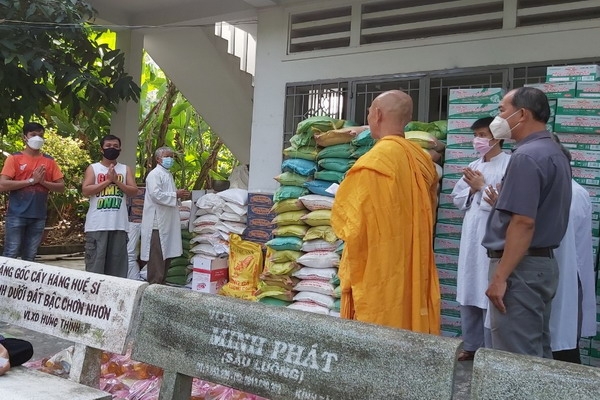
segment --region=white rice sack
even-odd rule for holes
[[[201,234],[214,234],[219,232],[219,231],[216,226],[218,226],[216,224],[214,225],[210,225],[194,226],[194,224],[192,230],[194,233]]]
[[[329,281],[337,272],[337,268],[317,268],[303,267],[291,275],[301,279],[309,279]]]
[[[180,228],[183,230],[188,230],[189,228],[190,220],[188,219],[184,220],[181,220],[180,223]]]
[[[226,221],[236,222],[245,224],[247,221],[247,216],[245,215],[239,215],[235,213],[228,212],[224,212],[219,215],[219,219]]]
[[[239,223],[227,221],[221,221],[215,225],[214,224],[215,228],[224,232],[230,233],[234,233],[240,235],[242,235],[246,228],[246,224]]]
[[[315,313],[323,315],[328,315],[329,311],[327,308],[314,303],[308,302],[295,302],[290,305],[286,306],[286,308],[303,311]]]
[[[294,290],[300,292],[309,292],[318,293],[329,296],[333,296],[334,290],[334,286],[329,282],[322,280],[306,279],[299,282],[294,286]]]
[[[196,203],[196,206],[201,210],[214,213],[218,213],[222,211],[225,204],[225,201],[220,197],[213,193],[209,193],[199,198]]]
[[[324,307],[331,309],[333,305],[335,300],[333,297],[319,293],[313,292],[307,292],[303,291],[296,294],[293,298],[294,301],[308,302],[312,302]]]
[[[193,226],[208,226],[217,224],[220,220],[218,216],[214,214],[206,214],[198,217],[192,222]]]
[[[333,243],[330,243],[322,239],[315,239],[313,240],[305,241],[302,246],[301,250],[305,252],[322,251],[326,251],[331,252],[335,251],[342,242],[343,241],[339,240]]]
[[[208,232],[201,234],[199,234],[190,239],[190,244],[199,243],[201,242],[212,241],[220,239],[227,241],[228,241],[229,237],[230,236],[226,233],[215,229],[214,231]]]
[[[297,259],[296,261],[304,266],[314,268],[331,268],[336,267],[339,263],[340,257],[337,253],[330,251],[315,251],[306,253]]]
[[[191,210],[192,204],[192,200],[183,200],[185,201],[181,201],[181,206],[179,207],[187,208],[185,209]]]
[[[242,216],[242,215],[246,215],[248,211],[248,207],[247,205],[243,206],[241,206],[235,203],[230,202],[226,202],[223,208],[223,212],[232,213]]]
[[[190,219],[191,213],[189,210],[185,211],[184,210],[180,210],[179,212],[181,221],[185,221]]]
[[[243,189],[236,188],[232,188],[218,193],[217,194],[220,198],[227,202],[231,202],[241,206],[247,205],[248,199],[248,191]]]
[[[195,254],[199,254],[206,255],[214,257],[225,254],[229,254],[229,246],[226,246],[220,243],[214,243],[210,244],[206,243],[200,243],[189,250]]]
[[[312,211],[324,209],[332,209],[334,200],[334,198],[326,196],[312,194],[310,195],[301,196],[299,199],[304,205],[308,210]]]
[[[335,312],[337,311],[330,310],[328,315],[333,317],[340,318],[340,312]]]

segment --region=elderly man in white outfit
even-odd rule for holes
[[[578,345],[580,337],[596,336],[596,313],[595,280],[592,244],[592,206],[589,194],[578,182],[572,181],[572,197],[568,224],[566,233],[559,246],[554,252],[559,268],[559,281],[556,294],[552,302],[552,308],[550,322],[551,345],[554,359],[568,362],[581,363]],[[563,146],[563,151],[571,161],[571,154]]]
[[[463,350],[459,353],[458,360],[465,361],[472,360],[477,349],[481,347],[491,347],[491,333],[483,328],[488,304],[488,299],[485,294],[488,284],[488,270],[489,260],[485,248],[480,244],[484,235],[489,214],[492,207],[486,200],[485,189],[500,184],[511,156],[501,150],[502,141],[494,139],[489,129],[493,117],[478,119],[471,128],[474,132],[474,147],[480,153],[481,157],[470,164],[464,171],[464,175],[456,184],[452,192],[453,201],[456,207],[465,211],[465,217],[463,221],[459,253],[457,280],[457,294],[456,298],[460,305],[463,340]]]
[[[141,225],[141,242],[140,259],[147,262],[148,278],[149,283],[155,283],[164,284],[167,270],[171,259],[179,256],[183,253],[181,231],[181,225],[179,216],[178,199],[189,197],[190,192],[183,189],[177,189],[172,173],[168,170],[174,165],[173,150],[168,147],[161,147],[155,151],[156,166],[148,175],[146,179],[146,187],[142,220]]]

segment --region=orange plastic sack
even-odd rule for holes
[[[263,267],[263,255],[261,245],[256,243],[242,240],[240,236],[236,234],[230,234],[229,282],[220,289],[219,293],[226,296],[255,301],[257,300],[253,293],[257,290],[258,279]]]
[[[314,137],[318,145],[324,147],[340,144],[349,143],[356,137],[356,132],[349,128],[344,128],[340,129],[331,130],[326,132],[322,132],[314,133]]]

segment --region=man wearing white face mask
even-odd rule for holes
[[[528,86],[510,91],[500,102],[499,114],[490,125],[490,130],[496,139],[513,138],[517,143],[506,171],[498,198],[490,214],[482,244],[487,250],[491,260],[489,266],[489,284],[486,294],[490,301],[489,313],[493,348],[518,353],[548,358],[552,358],[549,327],[551,305],[558,283],[558,267],[553,251],[560,243],[566,231],[571,199],[571,170],[568,160],[545,127],[550,114],[547,98],[542,91]]]
[[[180,256],[183,252],[181,234],[181,226],[177,199],[188,198],[191,193],[185,189],[177,189],[172,173],[168,170],[174,165],[173,150],[168,147],[161,147],[155,151],[156,166],[148,175],[146,179],[146,187],[142,220],[141,225],[141,244],[140,259],[147,262],[147,279],[149,283],[156,283],[163,284],[170,264],[170,259]]]
[[[37,123],[26,123],[23,128],[23,138],[26,145],[24,150],[8,156],[0,174],[0,191],[9,191],[9,200],[5,223],[4,256],[12,258],[20,257],[24,260],[34,261],[43,235],[47,216],[48,195],[50,191],[57,192],[63,192],[65,187],[62,172],[53,158],[40,151],[44,141],[44,127]]]
[[[488,269],[489,259],[486,254],[486,250],[481,244],[491,207],[485,200],[484,192],[487,187],[495,187],[500,183],[511,156],[503,152],[501,148],[503,140],[494,139],[488,127],[494,118],[486,117],[476,121],[471,127],[474,133],[473,145],[481,157],[470,164],[464,171],[464,175],[456,184],[452,192],[453,201],[456,207],[466,212],[462,227],[458,265],[457,286],[457,300],[461,306],[461,319],[463,343],[463,350],[459,353],[458,360],[465,361],[472,360],[477,349],[481,347],[491,347],[491,338],[489,330],[484,329],[485,314],[488,307],[488,300],[485,294],[488,283]]]

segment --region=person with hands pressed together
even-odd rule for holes
[[[6,159],[0,175],[0,191],[9,191],[9,196],[5,224],[4,256],[12,258],[20,257],[24,260],[33,261],[36,257],[46,224],[48,197],[49,192],[63,192],[65,188],[62,172],[54,159],[50,156],[41,152],[44,141],[45,128],[37,123],[26,123],[23,128],[23,139],[26,145],[25,150],[9,155]]]
[[[481,241],[484,235],[491,207],[484,192],[487,187],[500,183],[511,156],[503,152],[501,148],[503,140],[494,139],[488,127],[494,118],[487,117],[476,120],[471,127],[474,134],[473,145],[481,157],[470,164],[463,172],[463,176],[457,183],[452,192],[453,201],[456,207],[465,212],[462,228],[458,263],[457,282],[457,294],[456,298],[460,305],[462,332],[464,345],[458,357],[459,361],[472,360],[479,347],[491,347],[491,333],[484,326],[488,303],[485,291],[488,285],[488,271],[489,259]]]
[[[177,189],[170,169],[174,164],[174,151],[168,147],[161,147],[155,151],[156,166],[148,175],[146,179],[146,187],[142,220],[141,225],[141,244],[140,257],[142,261],[147,261],[147,279],[150,284],[155,283],[164,284],[171,258],[179,257],[183,252],[181,233],[181,227],[178,204],[180,199],[186,199],[190,197],[190,191],[183,189]]]
[[[493,348],[506,351],[548,358],[552,358],[549,327],[551,303],[556,291],[558,280],[558,266],[552,250],[558,247],[566,231],[571,199],[571,169],[567,159],[546,128],[550,113],[547,97],[542,91],[531,87],[523,87],[509,92],[502,100],[499,107],[499,114],[489,126],[495,139],[514,139],[517,143],[506,171],[498,197],[487,222],[486,231],[482,243],[491,259],[489,266],[489,285],[485,293],[490,301],[489,314]]]
[[[90,205],[86,216],[85,229],[86,238],[85,249],[85,261],[86,271],[120,277],[127,277],[128,268],[127,251],[127,235],[128,229],[127,196],[135,196],[138,190],[132,171],[127,165],[122,164],[117,161],[121,150],[121,141],[117,136],[107,135],[101,139],[100,143],[102,154],[102,160],[89,166],[86,170],[82,187],[83,195],[90,197]]]

